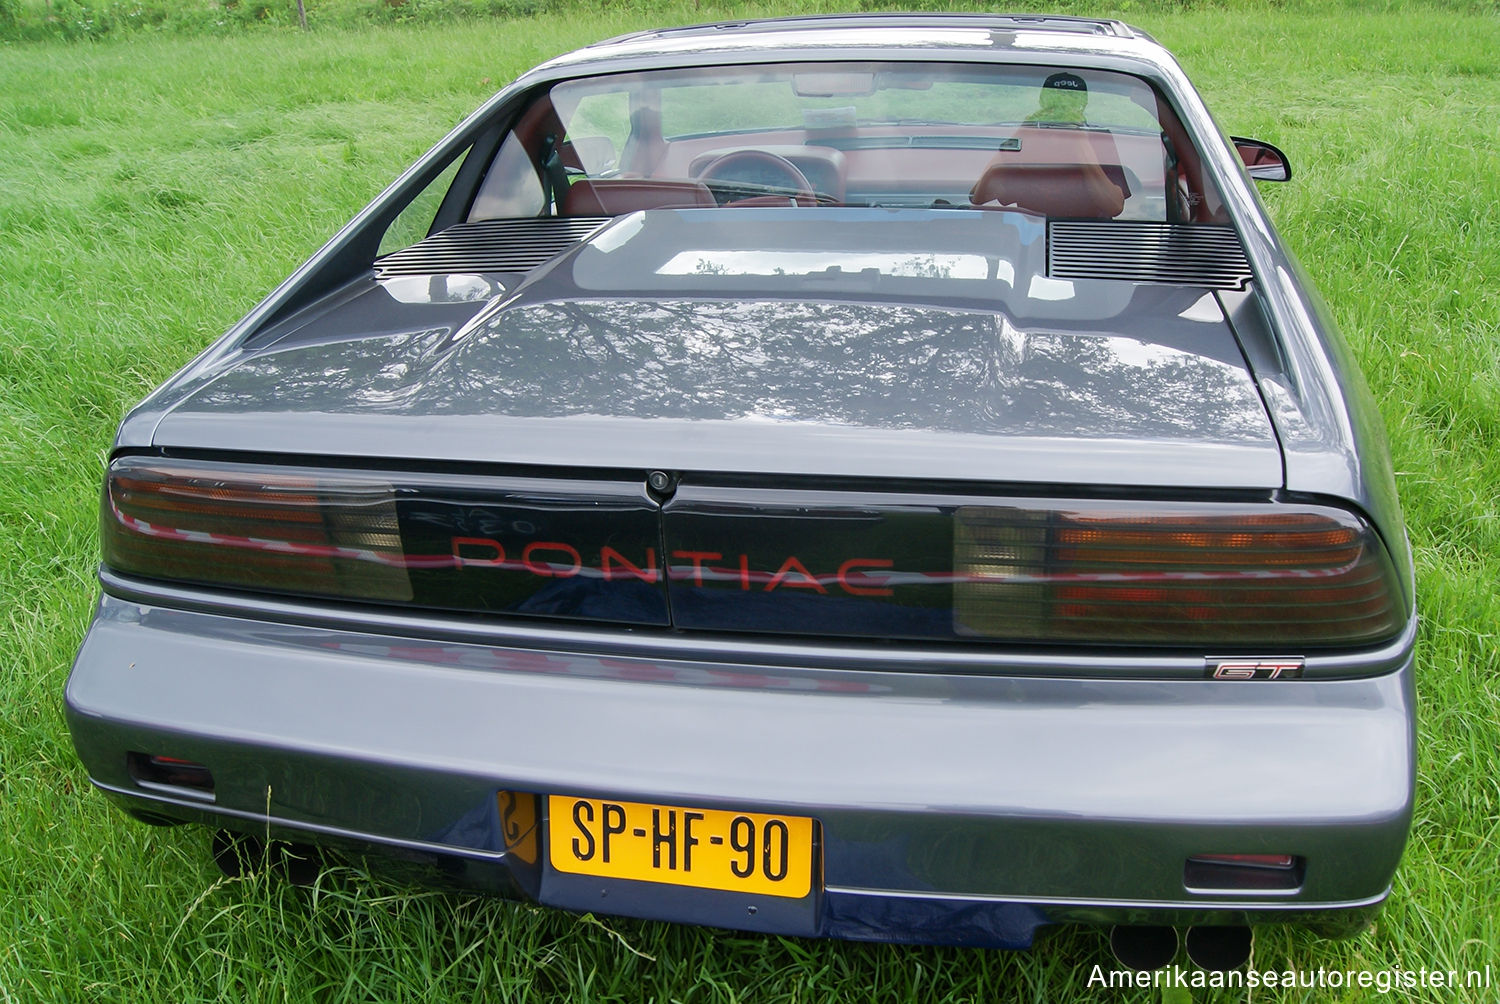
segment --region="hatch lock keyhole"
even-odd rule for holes
[[[659,470],[653,470],[647,475],[646,482],[649,493],[659,501],[664,501],[674,493],[678,483],[678,477],[675,473]]]

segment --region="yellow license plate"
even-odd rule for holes
[[[570,873],[793,898],[805,897],[811,890],[813,863],[813,820],[805,817],[771,815],[550,795],[548,801],[548,843],[550,860],[557,870]]]

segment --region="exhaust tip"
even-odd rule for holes
[[[272,875],[298,886],[310,886],[315,883],[323,867],[323,858],[318,849],[308,844],[273,841],[267,846],[256,837],[225,830],[216,830],[211,838],[211,854],[214,862],[226,877],[235,878],[252,875],[269,865]]]
[[[1253,942],[1253,935],[1249,926],[1204,926],[1189,928],[1185,938],[1187,954],[1193,963],[1206,971],[1226,971],[1238,968],[1249,960]]]
[[[322,857],[317,848],[312,845],[300,843],[277,843],[272,860],[273,867],[277,875],[295,886],[312,886],[316,881],[322,869],[323,864]]]
[[[225,830],[215,830],[212,836],[210,849],[213,861],[226,878],[237,878],[254,873],[265,858],[263,848],[258,838]]]
[[[1110,947],[1116,959],[1127,968],[1139,971],[1149,971],[1162,968],[1170,964],[1177,955],[1179,942],[1176,930],[1169,926],[1131,925],[1117,925],[1110,930]]]

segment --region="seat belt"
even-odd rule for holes
[[[541,161],[543,190],[546,203],[552,207],[552,211],[555,215],[560,212],[562,200],[570,187],[566,171],[561,159],[557,133],[548,133],[544,141]]]

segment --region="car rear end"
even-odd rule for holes
[[[128,420],[108,468],[101,507],[103,595],[67,686],[67,719],[93,783],[138,818],[355,850],[422,867],[424,878],[562,907],[770,933],[1025,948],[1042,925],[1069,922],[1225,927],[1286,920],[1348,935],[1366,923],[1387,893],[1412,816],[1415,618],[1405,537],[1375,485],[1382,458],[1347,431],[1369,417],[1336,399],[1338,360],[1287,341],[1267,250],[1222,220],[1047,220],[1032,209],[681,208],[508,224],[508,240],[557,241],[515,275],[495,274],[435,236],[321,295],[290,299],[170,382]],[[1224,177],[1231,206],[1252,196]]]
[[[1285,919],[1355,930],[1385,894],[1411,814],[1411,630],[1409,608],[1385,544],[1366,519],[1337,502],[1255,490],[1038,491],[1036,486],[731,476],[685,471],[479,473],[196,454],[127,453],[112,461],[103,507],[104,595],[67,690],[70,725],[94,782],[135,813],[281,839],[382,850],[428,862],[444,880],[585,910],[793,934],[1020,947],[1039,925],[1071,920],[1214,925]]]

